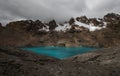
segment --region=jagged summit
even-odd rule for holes
[[[64,31],[64,32],[68,31],[73,28],[77,31],[82,31],[83,29],[83,28],[87,30],[92,31],[99,30],[106,27],[108,22],[107,23],[108,18],[107,20],[105,19],[109,17],[106,15],[103,19],[95,18],[88,18],[85,16],[78,17],[76,18],[72,18],[68,21],[64,22],[66,23],[60,24],[56,23],[56,22],[57,21],[53,20],[47,23],[45,23],[39,20],[34,21],[30,20],[25,20],[13,22],[11,22],[8,24],[6,25],[8,26],[12,24],[14,26],[15,25],[19,25],[20,24],[21,26],[21,23],[24,27],[28,25],[30,28],[31,26],[31,30],[35,28],[35,30],[44,31],[48,32],[49,31]]]
[[[50,46],[87,46],[104,47],[118,46],[120,43],[120,15],[114,13],[110,13],[101,18],[87,18],[86,16],[82,16],[74,18],[72,18],[62,24],[57,23],[55,20],[49,21],[51,22],[43,22],[39,20],[34,21],[32,20],[25,20],[13,22],[11,22],[4,27],[4,29],[0,24],[0,41],[0,45],[4,45],[4,46],[8,45],[13,46]]]

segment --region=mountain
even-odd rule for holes
[[[120,15],[118,14],[113,13],[109,13],[102,18],[88,18],[85,16],[81,16],[76,18],[72,18],[68,21],[65,22],[61,24],[56,23],[55,19],[47,23],[43,22],[39,20],[34,21],[30,20],[26,20],[13,22],[8,23],[4,28],[0,25],[0,40],[3,40],[1,41],[0,42],[0,46],[14,46],[18,47],[27,46],[44,46],[42,45],[51,46],[67,46],[65,47],[74,46],[82,46],[99,47],[108,47],[119,46],[120,42]]]
[[[0,23],[0,76],[120,76],[120,15],[118,14],[113,13],[109,13],[102,18],[88,18],[85,16],[78,17],[76,18],[72,18],[68,21],[62,24],[58,24],[55,20],[53,20],[47,23],[43,22],[39,20],[34,21],[30,20],[26,20],[13,22],[8,23],[4,28]],[[65,59],[61,60],[47,56],[37,55],[31,52],[25,51],[26,50],[22,50],[18,47],[26,47],[26,46],[30,47],[31,46],[62,46],[66,47],[75,46],[83,46],[96,47],[100,47],[101,49],[87,53],[75,56]]]

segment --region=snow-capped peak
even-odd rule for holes
[[[71,20],[67,22],[62,24],[59,24],[54,21],[53,21],[49,24],[44,24],[43,22],[44,26],[44,27],[40,29],[39,30],[39,31],[43,31],[43,30],[47,32],[53,30],[51,31],[55,31],[60,32],[60,31],[65,32],[71,30],[71,28],[74,28],[77,32],[77,30],[80,31],[85,31],[82,29],[85,29],[91,31],[102,30],[100,29],[106,28],[107,24],[107,22],[103,21],[105,20],[93,18],[89,19],[87,17],[83,16],[84,17],[80,17],[69,19]],[[53,29],[50,29],[51,28]]]
[[[72,27],[68,24],[70,23],[66,23],[62,25],[58,24],[58,27],[55,28],[55,31],[61,31],[65,32],[65,31],[70,29]]]
[[[96,26],[92,23],[86,24],[79,21],[75,20],[74,24],[80,26],[80,27],[84,27],[88,29],[90,30],[88,31],[92,31],[99,30],[106,27],[106,23],[104,23],[105,25],[101,27],[100,26]]]

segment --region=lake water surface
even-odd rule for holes
[[[37,54],[50,56],[53,57],[60,59],[68,58],[72,56],[84,53],[91,51],[96,49],[97,48],[83,47],[26,47],[21,49],[29,51],[31,51]]]

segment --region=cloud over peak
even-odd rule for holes
[[[0,0],[0,21],[4,23],[8,21],[16,20],[21,19],[36,19],[45,20],[43,21],[54,19],[58,21],[59,22],[64,21],[70,18],[70,17],[74,17],[82,15],[86,15],[90,17],[100,17],[107,13],[111,12],[120,13],[120,0],[91,0],[93,1],[89,0]]]

